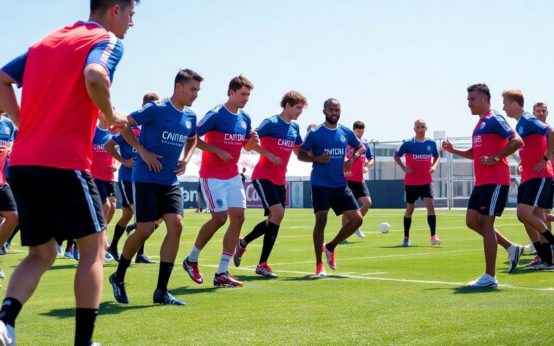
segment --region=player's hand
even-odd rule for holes
[[[442,150],[443,150],[447,152],[451,153],[453,149],[453,146],[451,142],[448,142],[450,141],[446,139],[442,141],[442,146],[441,144]]]
[[[432,174],[435,173],[436,169],[434,168],[430,168],[429,172]]]
[[[220,149],[216,153],[217,156],[225,163],[226,163],[233,159],[232,158],[231,154],[225,151]]]
[[[480,159],[480,164],[485,166],[489,166],[496,165],[498,162],[492,157],[486,156],[482,156]]]
[[[259,144],[260,140],[259,142],[259,136],[258,134],[255,130],[251,130],[249,134],[250,135],[250,139],[254,141],[255,143]]]
[[[547,161],[541,160],[534,165],[533,166],[533,171],[535,172],[539,172],[546,168],[547,164]]]
[[[411,167],[406,167],[403,169],[405,173],[409,174],[413,173],[413,168]]]
[[[347,159],[349,160],[344,161],[343,166],[343,171],[349,171],[352,165],[353,161],[352,159]]]
[[[365,167],[364,166],[363,171],[364,174],[369,172],[369,167]]]
[[[146,163],[150,171],[153,171],[157,173],[161,171],[163,167],[161,163],[158,159],[164,157],[159,155],[158,155],[143,149],[143,150],[139,151],[139,154],[144,162]]]
[[[0,147],[0,156],[3,156],[7,154],[7,147]]]
[[[273,164],[273,165],[277,166],[282,164],[282,159],[277,156],[273,154],[268,152],[266,156]]]
[[[187,163],[183,160],[179,160],[176,168],[173,172],[177,174],[177,175],[181,175],[185,173]]]
[[[114,111],[111,117],[111,118],[106,117],[106,121],[107,120],[109,124],[108,129],[113,132],[119,132],[123,130],[127,125],[128,124],[128,120],[126,116],[122,113],[115,111]]]
[[[313,157],[314,162],[316,162],[324,164],[328,163],[330,160],[331,159],[329,153],[325,151],[321,155]]]
[[[128,168],[132,168],[134,166],[135,162],[135,158],[130,158],[126,160],[125,160],[121,163],[122,165]]]

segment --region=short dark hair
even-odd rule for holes
[[[247,87],[248,89],[252,89],[255,87],[254,86],[251,81],[250,81],[245,77],[242,75],[240,75],[235,77],[229,82],[228,93],[227,95],[230,96],[230,92],[231,90],[235,92],[239,90],[243,87]]]
[[[487,98],[490,104],[490,102],[491,96],[489,87],[486,84],[482,83],[476,83],[478,84],[469,85],[471,86],[467,87],[467,92],[469,93],[475,91],[476,91],[487,97]]]
[[[538,102],[534,104],[533,107],[533,111],[534,111],[536,107],[542,107],[547,108],[547,104],[544,102]]]
[[[204,78],[194,71],[190,69],[182,69],[180,70],[179,70],[175,78],[174,84],[178,84],[176,83],[182,84],[186,83],[192,80],[199,81],[197,82],[202,82]]]
[[[137,4],[141,1],[139,0],[91,0],[90,3],[90,9],[91,13],[94,12],[102,12],[114,5],[117,4],[123,9],[129,6],[133,3]]]
[[[337,99],[333,98],[331,98],[327,99],[324,103],[324,109],[327,108],[330,103],[335,102],[339,103],[340,105],[340,103]]]
[[[353,125],[353,129],[365,129],[365,124],[361,121],[355,121]]]
[[[152,92],[145,94],[143,97],[143,105],[148,104],[146,103],[153,102],[159,100],[159,96],[155,93],[153,92]]]

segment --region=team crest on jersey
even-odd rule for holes
[[[344,143],[346,142],[346,138],[342,135],[340,136],[340,140],[343,144]]]
[[[431,148],[429,144],[427,147],[427,150],[431,150]]]
[[[482,124],[481,122],[480,129],[485,129],[483,128],[487,125],[486,124],[484,121]]]
[[[191,121],[189,120],[188,119],[185,123],[185,127],[188,129],[190,129],[192,125]]]
[[[241,127],[244,129],[246,129],[247,125],[245,121],[243,119],[241,122]]]
[[[218,199],[217,198],[216,203],[218,207],[222,207],[223,205],[223,201],[220,199]]]

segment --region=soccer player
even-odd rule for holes
[[[115,135],[105,144],[105,150],[116,160],[121,163],[118,174],[118,183],[122,198],[122,214],[115,227],[113,237],[109,247],[108,252],[113,256],[116,261],[119,261],[118,243],[126,228],[133,216],[133,204],[132,169],[138,154],[136,150],[126,141],[120,133]],[[157,263],[144,254],[144,244],[142,244],[138,251],[135,259],[135,263],[153,264]],[[142,106],[144,107],[147,103],[159,100],[159,96],[154,93],[148,93],[143,96]],[[140,127],[132,127],[131,130],[137,139],[140,135]],[[116,146],[120,147],[118,153]]]
[[[493,111],[490,105],[490,90],[486,84],[475,84],[467,87],[468,97],[467,95],[468,105],[473,115],[478,115],[479,119],[474,129],[472,137],[472,147],[468,149],[457,149],[447,140],[443,141],[442,148],[448,152],[472,160],[475,178],[474,188],[470,197],[466,214],[466,225],[483,237],[486,267],[484,274],[476,280],[469,282],[469,287],[498,288],[498,283],[495,274],[495,267],[497,251],[497,243],[503,246],[508,252],[510,260],[509,272],[514,272],[524,248],[512,243],[503,236],[494,226],[495,218],[501,215],[506,203],[510,181],[510,175],[507,157],[523,145],[522,139],[508,124],[504,118]]]
[[[139,154],[132,173],[135,208],[137,227],[135,232],[131,233],[124,244],[117,270],[109,278],[116,301],[125,304],[129,303],[125,288],[124,279],[132,258],[140,247],[154,231],[157,219],[163,218],[167,229],[167,233],[161,245],[158,283],[153,295],[153,302],[165,305],[184,305],[185,303],[168,292],[168,283],[178,250],[182,230],[183,198],[177,175],[183,174],[192,155],[196,142],[196,114],[189,108],[197,98],[203,78],[191,69],[179,70],[175,78],[173,95],[169,98],[153,103],[149,103],[141,110],[131,113],[128,118],[130,126],[142,125],[139,142],[129,127],[122,132],[125,140],[135,148]]]
[[[404,239],[402,245],[404,248],[410,246],[409,235],[412,221],[412,217],[417,199],[421,198],[427,210],[427,220],[430,230],[432,245],[439,245],[441,241],[436,234],[436,218],[434,206],[434,201],[432,189],[432,175],[435,171],[440,161],[436,142],[426,137],[427,128],[426,123],[423,119],[417,119],[414,124],[415,137],[405,140],[395,153],[394,160],[406,174],[404,179],[406,198],[406,209],[403,220],[404,228]],[[400,159],[406,154],[405,165]]]
[[[552,239],[552,235],[549,231],[546,224],[545,209],[551,208],[552,202],[551,196],[552,180],[554,173],[550,159],[554,150],[554,130],[534,116],[524,111],[524,97],[519,89],[503,91],[503,108],[507,116],[517,120],[516,130],[525,144],[518,153],[521,159],[521,184],[518,189],[517,214],[518,218],[524,225],[541,261],[530,268],[537,269],[552,269],[552,250],[549,243],[549,238]]]
[[[190,254],[183,260],[183,266],[193,281],[199,284],[203,283],[203,277],[199,270],[198,265],[199,256],[201,251],[213,236],[226,222],[228,217],[230,222],[223,239],[223,249],[218,267],[214,277],[213,284],[217,287],[242,287],[243,283],[229,275],[229,266],[244,220],[244,210],[246,206],[246,200],[244,188],[237,166],[241,151],[250,142],[256,139],[255,131],[251,133],[251,121],[249,115],[242,110],[248,101],[253,85],[248,79],[241,75],[230,80],[228,91],[228,99],[225,104],[218,106],[206,114],[204,118],[200,120],[197,127],[198,141],[198,148],[203,150],[199,175],[203,194],[211,214],[210,220],[201,226]]]
[[[20,131],[10,157],[9,180],[17,204],[21,228],[22,244],[30,247],[28,255],[13,272],[0,313],[0,338],[4,344],[15,343],[15,320],[23,305],[31,296],[38,284],[42,275],[56,259],[56,240],[72,237],[77,239],[81,256],[75,276],[76,316],[75,345],[90,345],[103,285],[103,260],[106,237],[101,204],[96,187],[89,173],[92,151],[92,140],[100,109],[110,123],[125,126],[127,119],[113,109],[110,99],[110,86],[115,69],[122,55],[123,49],[121,40],[132,23],[136,0],[91,0],[89,22],[79,22],[56,31],[30,47],[26,52],[3,67],[0,72],[0,101]],[[21,109],[15,96],[12,83],[23,87]],[[56,86],[45,88],[45,81]]]
[[[323,277],[327,275],[322,262],[322,252],[325,252],[328,265],[332,270],[336,270],[335,248],[340,242],[346,239],[351,235],[361,226],[363,219],[354,196],[348,187],[344,176],[343,169],[349,170],[353,162],[364,154],[364,147],[353,131],[346,127],[338,124],[341,112],[341,106],[338,100],[332,98],[325,101],[323,111],[325,118],[325,122],[312,130],[308,133],[297,156],[300,161],[313,162],[310,180],[312,187],[312,200],[315,217],[315,224],[313,234],[313,239],[316,261],[316,277]],[[332,241],[324,244],[324,231],[327,223],[328,209],[332,208],[337,216],[343,214],[349,221],[343,225]],[[350,160],[345,162],[347,144],[356,149]]]
[[[281,101],[282,112],[264,120],[256,130],[260,140],[260,145],[255,145],[254,150],[260,153],[260,158],[253,171],[252,176],[253,185],[261,199],[267,218],[256,225],[250,233],[238,240],[233,257],[234,263],[238,267],[248,244],[259,237],[264,236],[262,250],[258,264],[255,270],[257,274],[270,278],[277,277],[267,262],[275,243],[282,220],[284,216],[286,195],[285,179],[288,162],[293,151],[296,155],[302,143],[298,124],[292,121],[296,121],[307,104],[307,99],[300,92],[290,91],[285,94]]]
[[[13,145],[15,130],[15,126],[8,116],[3,111],[0,105],[0,215],[3,219],[0,226],[0,244],[2,244],[2,251],[5,247],[5,243],[11,236],[19,222],[16,205],[10,186],[7,182],[4,168],[8,157],[12,149]],[[4,273],[0,268],[0,278],[4,278]],[[7,249],[5,249],[4,255],[7,251]]]
[[[368,144],[367,140],[362,139],[365,129],[365,124],[361,121],[356,121],[353,125],[353,130],[356,136],[362,143],[365,149],[365,154],[361,155],[357,160],[353,161],[349,169],[344,172],[348,187],[350,188],[360,207],[360,212],[363,218],[367,213],[372,203],[368,188],[365,182],[364,175],[373,164],[374,160],[371,150]],[[355,153],[355,149],[348,145],[347,150],[346,159],[350,160]],[[360,238],[366,238],[365,234],[358,228],[354,233]],[[345,224],[349,221],[344,214],[342,218],[342,223]]]

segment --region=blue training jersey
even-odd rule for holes
[[[126,141],[121,134],[118,133],[111,138],[119,147],[120,156],[125,160],[132,158],[135,158],[135,161],[138,157],[138,151],[128,143]],[[121,165],[118,172],[118,179],[122,181],[128,182],[132,182],[132,168]],[[140,137],[140,132],[141,132],[139,127],[133,127],[132,130],[133,134],[138,138]]]
[[[331,160],[325,164],[313,162],[311,175],[310,179],[312,186],[320,186],[332,188],[342,187],[346,186],[346,180],[343,173],[343,165],[346,153],[347,144],[356,149],[360,147],[361,143],[352,130],[339,124],[336,129],[330,129],[322,124],[308,133],[301,148],[306,151],[312,151],[313,156],[318,156],[328,151]]]
[[[176,108],[168,98],[163,100],[149,103],[140,110],[129,115],[142,127],[139,141],[146,150],[161,156],[160,160],[163,169],[159,172],[150,171],[148,167],[139,155],[133,169],[132,176],[134,181],[150,183],[154,183],[162,185],[178,185],[177,175],[173,172],[176,168],[187,139],[196,135],[196,116],[194,112],[186,107],[182,112]]]

